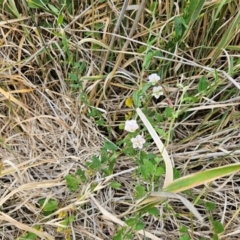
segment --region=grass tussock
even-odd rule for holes
[[[197,239],[239,239],[239,173],[237,169],[240,155],[239,71],[240,67],[239,42],[240,11],[238,1],[231,0],[217,1],[99,1],[41,0],[21,1],[8,0],[0,2],[0,211],[0,235],[2,239],[100,239],[156,239]],[[125,120],[137,119],[140,133],[147,139],[143,149],[138,151],[132,148],[130,138],[136,136],[124,131]],[[164,95],[157,99],[151,96],[151,87],[148,83],[148,75],[156,73],[161,77],[160,84]],[[185,181],[176,191],[162,193],[176,183],[168,174],[169,170],[175,179],[191,175],[189,182]],[[206,171],[206,179],[194,178],[198,173],[217,168],[219,173]],[[155,130],[162,140],[154,140]],[[164,151],[158,148],[159,144],[164,144]],[[147,120],[139,114],[138,106]]]

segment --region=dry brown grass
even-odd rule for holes
[[[125,99],[144,82],[148,73],[142,71],[144,54],[138,52],[140,46],[145,46],[150,31],[146,25],[146,19],[152,15],[148,7],[139,19],[133,14],[144,1],[130,4],[131,8],[122,14],[126,19],[114,30],[116,20],[121,14],[122,5],[116,1],[109,1],[102,4],[89,4],[82,1],[78,9],[72,15],[65,12],[66,26],[61,30],[56,23],[56,16],[38,9],[29,11],[20,0],[16,7],[23,17],[15,16],[8,11],[9,0],[1,8],[0,19],[0,156],[1,161],[0,182],[0,235],[2,239],[11,240],[21,236],[26,232],[35,232],[40,239],[87,239],[112,239],[112,235],[124,222],[129,210],[136,204],[134,193],[138,178],[135,173],[136,163],[126,156],[119,156],[112,176],[104,179],[100,172],[92,175],[85,166],[86,161],[99,154],[104,140],[108,138],[112,141],[120,140],[124,133],[118,129],[128,110],[125,106]],[[206,13],[205,18],[199,20],[198,39],[190,31],[187,51],[179,47],[171,57],[164,50],[165,57],[153,59],[153,66],[148,72],[154,71],[160,64],[167,65],[165,59],[173,62],[164,77],[166,89],[175,109],[186,109],[186,114],[173,123],[175,138],[167,147],[167,151],[173,160],[177,169],[184,175],[209,168],[239,161],[239,130],[240,124],[237,70],[240,66],[236,65],[236,81],[224,72],[230,58],[238,53],[233,50],[228,50],[226,58],[223,51],[207,49],[201,50],[200,46],[206,44],[207,19],[211,18],[211,13]],[[166,203],[158,207],[161,213],[161,218],[144,215],[145,232],[136,232],[134,239],[179,239],[179,226],[188,225],[191,239],[212,239],[210,215],[201,204],[197,205],[201,214],[205,217],[204,223],[200,225],[179,201],[169,201],[171,205]],[[188,198],[194,202],[196,196],[203,201],[212,201],[217,205],[212,217],[224,223],[225,231],[220,239],[239,239],[239,174],[218,180],[206,186],[193,189]],[[91,106],[97,107],[104,113],[105,127],[97,127],[94,119],[87,116],[89,109],[79,97],[79,92],[71,90],[68,73],[72,71],[72,67],[67,50],[74,56],[73,62],[86,62],[86,68],[80,79],[82,83],[80,91],[84,92],[91,102]],[[180,103],[183,91],[177,87],[178,84],[189,85],[189,93],[195,90],[201,76],[205,75],[211,83],[214,79],[211,66],[216,68],[219,74],[219,84],[212,90],[211,99],[204,97],[198,102],[190,106]],[[162,20],[158,18],[152,28],[152,34],[158,36],[159,31],[163,32],[152,49],[162,48],[169,41],[172,31],[171,27],[164,28],[170,18],[170,1],[162,1],[158,8]],[[87,183],[81,184],[78,191],[73,193],[68,190],[64,178],[67,174],[75,172],[80,167],[89,177]],[[50,216],[44,216],[37,202],[40,198],[56,199],[59,204],[58,210]],[[75,221],[65,231],[57,232],[63,217],[63,213],[75,216]],[[168,103],[164,100],[160,102],[152,102],[150,109],[162,112]],[[109,183],[112,178],[123,184],[121,189],[116,191],[109,187]],[[168,132],[171,125],[168,120],[157,125]],[[233,46],[237,44],[240,35],[236,31],[230,40]],[[68,40],[68,49],[64,50],[62,45],[63,31]],[[230,3],[222,14],[226,16],[235,9]],[[52,28],[42,27],[41,23],[53,23]],[[94,28],[96,23],[102,23],[103,27],[98,31]],[[152,145],[148,150],[158,154],[158,150]],[[225,28],[232,24],[235,17],[234,13]],[[110,51],[109,46],[112,39],[114,43],[114,50]],[[171,16],[179,14],[177,6]],[[219,1],[212,1],[210,7],[217,5]],[[100,41],[102,46],[95,50],[94,48]],[[41,226],[40,230],[32,229],[37,225]],[[213,43],[220,39],[212,36]],[[215,59],[214,63],[209,60],[213,55]],[[87,39],[85,32],[91,33]],[[237,1],[228,1],[236,5]],[[151,187],[146,182],[146,189]],[[220,29],[224,33],[224,27]]]
[[[36,204],[39,198],[46,197],[53,198],[59,201],[60,210],[65,209],[68,211],[76,205],[81,204],[81,202],[88,202],[88,185],[82,187],[81,191],[76,195],[69,194],[66,185],[63,180],[65,175],[76,170],[79,166],[81,169],[86,160],[91,159],[92,155],[98,154],[102,143],[103,137],[96,129],[93,123],[88,119],[80,114],[80,107],[77,99],[59,90],[49,89],[49,92],[41,90],[41,83],[35,89],[30,92],[31,88],[26,84],[17,80],[22,78],[20,74],[13,75],[9,72],[7,76],[11,75],[10,82],[3,74],[1,77],[2,89],[9,94],[9,98],[1,98],[1,160],[3,165],[3,169],[1,173],[1,201],[2,211],[8,215],[8,219],[5,214],[1,216],[2,224],[2,233],[3,239],[8,239],[7,234],[10,240],[19,235],[19,229],[30,231],[26,227],[37,223],[44,224],[46,228],[44,231],[53,236],[57,236],[54,227],[60,219],[55,222],[42,218],[40,212],[40,208]],[[19,93],[18,89],[26,90],[26,92]],[[17,105],[20,100],[23,106]],[[28,224],[21,227],[20,223]],[[14,221],[8,220],[11,216]],[[54,84],[58,85],[57,80]],[[79,194],[83,196],[79,198]]]

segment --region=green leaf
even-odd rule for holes
[[[178,38],[182,37],[184,29],[184,25],[183,27],[181,18],[177,17],[175,17],[174,20],[175,30],[177,37]]]
[[[182,226],[179,228],[179,232],[182,233],[188,233],[188,228],[186,226]]]
[[[138,50],[138,53],[142,53],[146,51],[146,46],[142,45],[141,44]]]
[[[77,89],[78,90],[80,86],[79,84],[70,84],[70,87],[75,90]]]
[[[142,166],[139,167],[141,168],[139,168],[143,178],[146,180],[148,180],[150,178],[150,174],[151,174],[148,170],[143,164]]]
[[[146,212],[150,214],[150,215],[157,216],[159,215],[159,210],[155,207],[149,207],[151,208],[146,208]]]
[[[125,233],[124,238],[124,240],[126,239],[127,240],[128,239],[129,240],[133,239],[133,235],[130,231],[129,233]],[[122,240],[123,240],[123,239],[122,238]]]
[[[61,225],[67,226],[71,223],[74,222],[75,218],[74,216],[70,216],[65,218],[63,219],[65,220],[61,221]]]
[[[163,137],[163,138],[167,138],[167,134],[164,130],[159,128],[155,128],[156,132],[160,134],[159,135]]]
[[[114,181],[115,182],[111,182],[110,187],[111,185],[111,188],[115,189],[119,189],[121,186],[122,185],[118,182]]]
[[[130,218],[125,221],[125,222],[128,226],[132,227],[135,226],[138,221],[136,218]]]
[[[169,106],[167,106],[164,111],[164,114],[166,118],[171,118],[173,115],[173,108]]]
[[[49,0],[27,0],[28,7],[31,8],[37,8],[46,7],[46,4],[48,4]]]
[[[138,185],[138,187],[137,185],[135,189],[136,193],[136,198],[140,198],[144,196],[145,195],[146,195],[145,187]]]
[[[43,211],[46,212],[54,212],[58,207],[58,201],[57,201],[54,199],[50,199],[46,202],[45,206],[44,204],[46,200],[46,198],[43,198],[38,201],[38,202],[41,207],[43,207]]]
[[[163,159],[159,157],[155,157],[154,160],[155,163],[158,164],[162,161],[163,161]],[[165,172],[165,167],[164,170]]]
[[[109,160],[109,156],[108,151],[106,148],[102,148],[101,151],[101,155],[100,159],[99,159],[101,163],[104,163],[108,161]]]
[[[133,96],[132,96],[135,107],[141,107],[141,101],[140,97],[141,95],[139,91],[134,91],[133,94]]]
[[[35,233],[29,232],[16,239],[17,240],[37,240],[38,237]],[[38,230],[41,228],[37,225],[33,227],[34,229]]]
[[[190,96],[186,93],[185,92],[184,97],[182,101],[185,103],[194,103],[198,102],[198,98],[195,96]]]
[[[60,14],[57,19],[58,26],[59,25],[61,25],[63,23],[64,17],[62,14]]]
[[[192,239],[188,236],[190,235],[184,235],[180,237],[179,240],[190,240]]]
[[[194,23],[199,16],[201,12],[203,6],[205,2],[205,0],[191,0],[190,3],[188,10],[187,8],[187,13],[188,13],[186,17],[185,16],[186,24],[189,25],[195,24]]]
[[[214,211],[216,207],[216,204],[213,202],[205,202],[205,206],[208,211]]]
[[[78,82],[79,78],[77,74],[75,73],[70,73],[69,72],[68,77],[70,80],[70,81],[77,82]]]
[[[149,69],[149,67],[151,63],[151,61],[154,56],[154,52],[152,51],[148,51],[146,55],[144,56],[144,60],[142,65],[143,69]]]
[[[95,191],[95,189],[98,185],[98,183],[94,182],[90,184],[92,185],[90,187],[91,191]]]
[[[147,159],[143,159],[143,163],[145,168],[146,168],[148,172],[153,174],[154,170],[155,172],[155,167],[152,163],[152,162]]]
[[[175,168],[173,168],[173,171],[174,179],[177,179],[181,177],[181,175],[180,171]]]
[[[79,69],[79,73],[81,74],[85,71],[86,67],[86,65],[87,65],[85,61],[83,61],[80,66]]]
[[[75,221],[75,216],[72,215],[68,217],[68,221],[69,223],[73,223],[74,219]]]
[[[52,4],[48,4],[49,9],[53,12],[51,13],[55,13],[57,16],[59,14],[59,10],[54,6]]]
[[[137,231],[144,229],[145,226],[143,222],[138,222],[135,227],[134,229]]]
[[[109,141],[106,141],[104,144],[104,148],[108,149],[109,150],[114,151],[118,150],[118,147],[113,143]]]
[[[99,168],[100,165],[101,167],[101,162],[97,156],[93,156],[92,159],[92,161],[90,162],[86,162],[86,166],[90,168],[91,170],[95,170]]]
[[[78,190],[80,182],[80,179],[76,176],[72,174],[69,174],[65,176],[65,179],[67,183],[67,187],[68,187],[70,191],[74,191]]]
[[[147,158],[151,160],[155,160],[156,156],[157,158],[156,154],[152,153],[148,153],[146,156]]]
[[[123,240],[123,227],[122,229],[118,230],[117,234],[113,237],[113,240]]]
[[[158,2],[157,1],[153,1],[151,5],[150,6],[149,10],[154,14],[156,10],[157,5],[158,7]]]
[[[152,88],[152,83],[148,83],[144,85],[141,90],[141,94],[144,95],[145,95],[147,91],[151,86]]]
[[[155,116],[156,121],[158,122],[162,122],[163,121],[163,117],[162,114],[158,113],[156,113]]]
[[[81,181],[86,181],[87,179],[86,175],[85,175],[84,171],[80,170],[82,169],[77,169],[76,175],[78,175],[80,177]]]
[[[198,91],[199,93],[203,92],[206,93],[207,91],[207,87],[208,89],[209,84],[208,80],[203,76],[199,81],[198,86]]]
[[[217,221],[213,221],[213,225],[214,231],[216,234],[222,233],[224,231],[224,227],[221,222]]]
[[[90,111],[90,113],[88,113],[89,118],[90,117],[96,117],[101,118],[102,117],[102,113],[98,110],[95,108],[91,108]]]
[[[154,175],[158,177],[163,175],[165,171],[166,170],[162,167],[157,167],[155,173],[154,171]]]
[[[215,233],[212,240],[219,240],[217,233],[216,235]]]
[[[127,147],[123,148],[123,153],[127,155],[128,156],[132,156],[136,155],[136,150],[132,148],[132,145],[131,147]]]
[[[30,232],[28,233],[24,236],[17,239],[18,240],[36,240],[38,236],[35,234]]]

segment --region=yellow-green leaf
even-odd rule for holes
[[[240,163],[234,163],[236,164],[232,164],[225,166],[219,167],[203,171],[186,176],[175,180],[171,183],[165,188],[164,187],[163,191],[176,193],[181,192],[185,190],[190,189],[197,186],[213,181],[217,179],[240,171]]]
[[[131,97],[128,97],[125,101],[125,105],[130,108],[133,106],[133,101]]]

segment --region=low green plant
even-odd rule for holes
[[[22,226],[11,219],[33,227],[19,238],[23,240],[40,238],[42,232],[52,231],[52,221],[48,222],[49,218],[56,215],[60,208],[70,209],[83,200],[84,207],[80,204],[78,215],[88,213],[88,202],[91,197],[101,196],[103,188],[109,186],[109,193],[126,197],[125,203],[129,209],[125,212],[116,202],[105,203],[116,207],[115,218],[119,217],[116,229],[108,233],[115,239],[133,239],[136,233],[141,233],[144,237],[148,227],[146,220],[149,216],[161,222],[168,216],[176,225],[177,236],[180,240],[195,238],[195,217],[199,223],[204,218],[198,213],[199,206],[209,226],[209,232],[213,240],[220,239],[240,211],[235,212],[228,222],[219,219],[217,202],[210,202],[211,182],[219,178],[236,173],[239,169],[239,163],[226,165],[230,158],[237,162],[238,153],[234,151],[238,146],[239,112],[238,100],[240,87],[238,81],[240,65],[238,37],[240,18],[237,1],[231,0],[214,1],[194,0],[170,1],[139,1],[141,5],[114,3],[114,1],[32,0],[19,1],[13,0],[0,0],[1,18],[0,22],[2,38],[0,42],[1,52],[1,131],[0,142],[3,152],[3,159],[0,163],[0,174],[3,187],[1,214],[8,214],[0,217],[8,220],[7,225],[4,220],[0,230],[8,230],[9,224],[16,225],[11,228]],[[22,219],[18,211],[23,212],[31,199],[24,199],[24,204],[18,202],[25,190],[19,186],[27,180],[32,181],[33,177],[25,178],[26,170],[40,165],[31,160],[31,164],[23,162],[26,156],[34,156],[32,150],[21,158],[23,151],[17,152],[21,145],[17,143],[18,137],[31,135],[31,140],[37,136],[35,146],[39,146],[39,136],[45,136],[47,129],[55,131],[51,124],[56,119],[70,126],[74,119],[82,118],[81,123],[87,117],[93,121],[97,130],[106,140],[98,154],[84,162],[74,161],[77,167],[64,177],[68,192],[62,201],[58,188],[52,188],[51,193],[52,198],[45,197],[39,200],[40,216]],[[61,226],[57,231],[67,239],[71,238],[71,225],[75,220],[79,222],[73,212],[57,217]],[[49,105],[54,113],[54,119],[43,125],[37,135],[32,132],[37,125],[28,126],[29,122],[34,121],[33,116],[44,118],[51,114],[48,110]],[[174,198],[183,203],[189,210],[182,213],[170,200]],[[32,101],[42,104],[37,95],[49,100],[41,106],[41,112],[37,112]],[[51,152],[55,153],[51,145],[51,151],[40,150],[49,162]],[[77,136],[74,125],[63,132]],[[117,176],[132,172],[130,181]],[[188,224],[178,223],[178,219],[186,216]],[[189,158],[177,158],[185,149]],[[73,155],[78,153],[64,149],[64,153]],[[135,166],[130,170],[124,160]],[[205,185],[199,195],[198,191],[200,185]],[[128,113],[123,108],[124,98]],[[30,129],[31,133],[24,134],[25,129]],[[44,179],[40,174],[38,184]],[[9,155],[14,156],[15,160],[9,160]],[[44,223],[44,229],[36,224]],[[174,163],[168,153],[173,154]],[[48,184],[42,183],[44,187],[50,188]],[[65,190],[64,182],[59,183]],[[81,102],[76,102],[76,94]],[[225,216],[232,215],[230,210]],[[34,219],[39,220],[35,225]],[[15,131],[11,137],[11,130]]]
[[[152,96],[157,99],[164,95],[164,89],[159,77],[158,79],[156,75],[149,75],[149,83],[143,84],[141,88],[133,93],[132,100],[127,99],[127,105],[133,104],[136,108],[136,114],[134,118],[134,111],[129,119],[121,124],[120,130],[125,130],[127,133],[124,138],[118,141],[116,145],[111,142],[106,141],[101,151],[100,156],[94,156],[91,161],[86,163],[86,167],[91,171],[103,172],[105,177],[110,176],[114,174],[114,169],[118,156],[125,155],[135,161],[136,167],[136,175],[135,200],[138,204],[125,219],[125,226],[117,230],[113,239],[131,239],[135,231],[144,230],[143,217],[147,214],[160,218],[158,209],[156,206],[160,204],[165,204],[166,208],[172,212],[171,206],[165,203],[167,199],[173,197],[179,198],[200,221],[203,220],[194,205],[195,203],[191,203],[176,193],[191,191],[192,188],[212,181],[219,178],[236,172],[240,170],[240,164],[237,163],[206,170],[182,177],[180,172],[174,168],[163,144],[168,144],[174,141],[174,134],[172,131],[175,121],[181,116],[182,112],[181,104],[186,102],[188,87],[178,86],[183,92],[180,104],[176,111],[170,103],[161,114],[155,110],[149,110],[148,106],[149,100]],[[197,92],[190,98],[197,98],[193,101],[200,101],[201,97],[209,93],[209,88],[210,84],[206,78],[202,77],[199,82]],[[212,230],[214,235],[214,239],[218,239],[218,234],[224,230],[223,225],[218,221],[213,220],[210,216],[209,219],[212,224]],[[191,239],[186,226],[182,226],[179,231],[181,240],[186,239]],[[154,140],[160,152],[160,156],[154,153],[148,153],[148,149]],[[170,128],[167,133],[164,129],[160,128],[159,122],[170,121]],[[109,185],[114,189],[121,189],[121,183],[112,181]],[[213,206],[208,201],[205,206],[208,212],[213,211]],[[160,141],[159,134],[164,142]],[[155,93],[156,85],[159,86]],[[189,105],[193,104],[191,100]],[[138,107],[142,106],[142,110]],[[140,120],[136,117],[139,116]]]
[[[87,179],[87,177],[85,173],[79,168],[79,170],[78,168],[75,174],[69,174],[65,176],[65,179],[67,183],[67,187],[68,187],[70,191],[77,191],[79,189],[79,185],[82,183],[84,183]]]
[[[73,215],[68,216],[67,217],[65,212],[61,212],[59,215],[59,219],[61,217],[63,217],[63,219],[60,223],[62,227],[58,227],[56,232],[63,233],[66,240],[70,240],[71,238],[71,234],[72,234],[71,230],[70,225],[71,224],[74,222],[75,218]]]
[[[28,233],[25,233],[21,236],[16,239],[17,240],[37,240],[38,237],[37,234],[30,232],[26,232]],[[37,225],[33,227],[35,229],[39,231],[41,230],[41,227]]]
[[[56,199],[51,199],[44,198],[40,199],[39,199],[38,203],[42,209],[43,215],[47,216],[51,214],[58,209],[58,201],[54,200]]]

